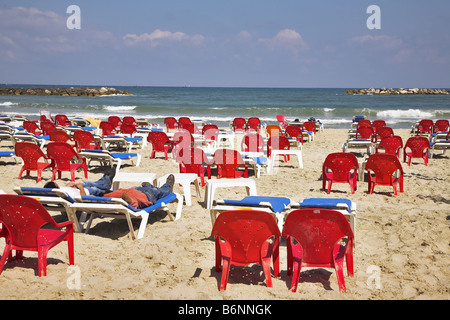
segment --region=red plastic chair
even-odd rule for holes
[[[366,119],[362,119],[360,120],[359,120],[357,124],[357,128],[362,127],[372,127],[372,124],[370,120]]]
[[[131,137],[133,137],[133,134],[137,132],[137,129],[135,125],[127,123],[122,123],[120,126],[120,131],[121,133],[126,135],[127,134]]]
[[[400,136],[387,136],[389,137],[382,138],[380,142],[376,148],[376,153],[380,153],[379,149],[383,149],[385,153],[393,155],[395,155],[398,159],[400,154],[400,150],[403,148],[403,144],[402,139]]]
[[[213,163],[217,166],[217,178],[238,178],[242,177],[248,178],[248,166],[244,162],[241,155],[237,150],[229,149],[217,149],[214,153],[213,159]],[[238,170],[238,167],[243,167],[245,171]]]
[[[101,149],[101,145],[100,141],[97,141],[91,132],[82,130],[76,130],[73,135],[73,139],[75,142],[75,147],[77,152],[79,152],[83,149],[95,149],[99,150]]]
[[[47,154],[49,158],[53,160],[53,172],[51,181],[55,180],[56,173],[58,173],[58,178],[61,179],[61,175],[63,171],[70,171],[71,175],[71,181],[75,183],[75,171],[82,169],[84,170],[84,175],[87,180],[88,176],[86,158],[79,156],[76,152],[73,147],[66,143],[58,142],[52,142],[47,145]],[[72,159],[79,161],[72,164]]]
[[[302,126],[302,130],[308,131],[310,132],[314,132],[315,135],[316,133],[316,123],[312,121],[307,121],[305,122],[304,122]]]
[[[449,129],[450,125],[449,120],[445,119],[440,119],[436,121],[434,125],[434,132],[442,132],[449,131]]]
[[[257,131],[257,133],[260,133],[261,126],[261,122],[259,118],[257,117],[250,117],[249,119],[248,117],[246,131],[253,130]]]
[[[178,124],[176,119],[173,117],[166,117],[164,120],[164,124],[166,125],[167,133],[168,131],[173,129],[174,130],[178,128]]]
[[[216,142],[218,137],[219,131],[219,129],[217,125],[213,124],[207,124],[203,126],[202,130],[202,134],[206,142],[213,143],[211,142]]]
[[[270,157],[271,155],[271,151],[274,150],[290,150],[290,143],[288,138],[284,136],[273,136],[268,139],[267,144],[267,156]],[[284,157],[284,161],[286,162],[290,160],[290,156],[288,155],[281,155]]]
[[[51,132],[56,129],[56,125],[52,122],[48,120],[45,120],[40,122],[40,127],[43,133],[43,135],[50,135],[50,131]]]
[[[373,130],[372,141],[374,143],[376,143],[382,140],[383,138],[393,136],[394,134],[393,128],[384,126],[383,127],[379,127],[379,128],[375,130],[375,129],[373,126],[374,132]]]
[[[182,129],[179,131],[175,132],[173,137],[172,138],[172,143],[173,147],[172,151],[174,159],[178,162],[180,162],[176,159],[178,158],[178,154],[182,148],[187,147],[194,147],[195,145],[195,141],[192,135],[189,131]]]
[[[6,245],[0,263],[0,273],[1,273],[7,257],[12,257],[12,250],[16,250],[16,259],[21,259],[24,251],[33,251],[38,252],[38,272],[39,276],[47,276],[47,252],[62,241],[68,241],[68,247],[69,261],[70,265],[74,265],[73,221],[68,221],[60,223],[56,223],[49,213],[38,200],[30,197],[18,195],[0,195],[0,221],[7,230]],[[42,227],[47,224],[51,224],[52,229]],[[54,228],[65,228],[65,231],[53,229]]]
[[[168,151],[173,149],[173,145],[166,133],[162,131],[152,131],[150,132],[149,132],[147,137],[147,141],[152,144],[152,151],[150,156],[150,160],[151,159],[155,158],[155,153],[158,152],[164,152],[165,160],[168,160]]]
[[[287,129],[285,128],[289,125],[287,120],[285,119],[284,115],[276,115],[276,118],[280,125],[283,129]]]
[[[408,166],[410,166],[412,158],[422,158],[427,166],[428,162],[428,155],[430,148],[430,143],[427,137],[419,136],[415,136],[409,138],[406,143],[403,150],[404,158],[404,162],[406,162],[406,158],[408,158]],[[409,152],[406,150],[409,149]]]
[[[422,119],[419,123],[418,128],[419,134],[421,137],[424,133],[429,134],[433,133],[434,122],[430,119]]]
[[[267,125],[266,128],[266,132],[268,137],[277,136],[283,135],[282,134],[283,132],[280,126],[278,125]]]
[[[292,125],[288,125],[285,129],[285,135],[288,137],[295,137],[299,143],[300,141],[303,146],[303,139],[302,128],[301,130],[300,126]]]
[[[202,149],[194,147],[184,147],[179,152],[177,161],[179,162],[180,170],[181,173],[193,173],[197,174],[200,178],[202,187],[205,186],[205,173],[207,173],[208,178],[211,179],[211,169],[206,155]]]
[[[62,129],[55,129],[49,133],[49,140],[55,142],[64,142],[68,143],[70,141],[72,142],[73,140],[67,132]]]
[[[264,139],[260,134],[256,133],[249,133],[245,134],[241,142],[241,150],[245,152],[263,152],[264,148]]]
[[[378,129],[386,126],[386,124],[385,120],[374,120],[372,123],[372,127],[373,127],[375,132],[377,132]]]
[[[287,217],[283,228],[282,237],[286,237],[287,251],[287,275],[293,275],[291,285],[292,292],[296,292],[300,276],[301,267],[334,268],[336,273],[340,292],[346,293],[344,274],[344,258],[346,261],[346,265],[348,276],[354,276],[353,261],[353,248],[354,236],[350,226],[347,220],[343,214],[335,210],[307,208],[291,211]],[[346,243],[340,242],[344,238],[348,239]]]
[[[55,123],[56,125],[65,126],[71,125],[71,123],[67,116],[63,114],[59,114],[55,116]]]
[[[279,273],[279,244],[280,232],[274,217],[268,212],[253,210],[229,210],[221,213],[217,218],[213,227],[211,235],[215,240],[215,253],[216,259],[215,268],[216,272],[222,271],[222,275],[220,285],[220,290],[226,290],[231,265],[240,266],[247,266],[253,263],[257,263],[262,266],[264,273],[267,287],[272,287],[270,264],[272,257],[273,261],[274,277],[277,277]]]
[[[403,192],[403,170],[399,160],[395,155],[384,153],[376,153],[378,154],[373,154],[368,158],[365,169],[367,170],[368,174],[368,193],[372,195],[375,185],[392,186],[394,191],[394,195],[397,195],[397,184],[399,184],[400,192]],[[371,174],[372,171],[374,175]]]
[[[356,139],[372,139],[373,134],[374,136],[374,131],[372,127],[370,126],[361,126],[357,128],[356,133]],[[362,121],[361,119],[360,123]]]
[[[124,116],[122,120],[122,124],[128,124],[132,125],[137,126],[137,122],[135,118],[131,116]]]
[[[181,124],[180,123],[179,128],[189,131],[192,135],[193,134],[197,133],[198,129],[195,123],[190,122],[192,123],[187,123]]]
[[[23,159],[23,165],[21,169],[19,174],[18,179],[21,179],[22,173],[26,170],[28,176],[30,173],[30,171],[37,171],[37,182],[40,182],[43,170],[50,168],[52,168],[53,164],[48,162],[38,162],[41,158],[49,160],[47,156],[40,148],[37,144],[30,142],[17,142],[15,145],[15,155]]]
[[[178,127],[181,128],[185,125],[188,124],[192,123],[189,117],[180,117],[178,121]]]
[[[108,136],[115,135],[116,130],[116,126],[112,123],[108,121],[101,121],[99,127],[102,131],[102,137]]]
[[[120,127],[120,126],[122,122],[120,118],[121,117],[115,116],[109,116],[108,118],[108,122],[112,123],[115,129]]]
[[[23,128],[29,133],[31,133],[35,135],[41,135],[42,133],[39,127],[35,121],[28,120],[24,120],[26,121],[23,121]]]
[[[322,171],[322,179],[323,189],[327,188],[326,187],[326,182],[328,181],[327,195],[331,192],[332,183],[349,183],[353,195],[357,187],[357,173],[359,166],[358,161],[356,157],[353,153],[337,152],[338,153],[332,153],[327,156],[323,164]]]
[[[246,131],[246,127],[247,123],[245,119],[246,118],[238,117],[236,118],[234,118],[231,125],[233,129],[234,133],[235,132],[239,130],[244,132]]]

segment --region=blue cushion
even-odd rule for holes
[[[351,209],[352,201],[348,199],[344,199],[324,198],[308,198],[303,200],[300,204],[301,207],[310,208],[320,208],[331,209],[336,208],[336,204],[342,203],[346,204],[348,206],[348,210],[350,213]]]
[[[256,196],[248,196],[241,200],[224,200],[225,204],[233,205],[246,206],[258,206],[262,202],[266,202],[270,203],[273,211],[279,213],[283,211],[291,202],[289,198],[281,197]]]

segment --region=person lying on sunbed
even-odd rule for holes
[[[111,192],[112,181],[113,181],[116,171],[115,165],[114,167],[105,172],[103,176],[98,180],[94,182],[87,181],[80,183],[71,182],[66,185],[61,187],[53,181],[47,182],[44,186],[44,188],[58,188],[65,192],[69,195],[74,198],[87,195],[96,196],[102,196],[106,193]]]
[[[175,177],[171,173],[168,177],[165,184],[158,188],[147,182],[142,183],[141,187],[135,187],[124,189],[120,188],[116,190],[109,193],[104,194],[105,197],[121,198],[134,208],[138,209],[143,208],[150,206],[155,203],[160,199],[170,194],[173,190],[173,186],[175,181]]]

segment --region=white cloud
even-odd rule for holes
[[[354,37],[349,41],[350,43],[363,44],[373,44],[380,48],[385,49],[397,49],[403,46],[403,41],[397,37],[385,35],[380,35],[376,36],[370,35],[363,35],[365,36]]]
[[[173,42],[180,43],[180,42],[193,44],[194,45],[199,45],[203,43],[206,38],[201,35],[192,35],[192,36],[182,32],[173,32],[157,29],[151,33],[144,33],[139,35],[135,34],[126,34],[123,39],[127,45],[131,46],[140,45],[148,45],[153,48],[163,44]]]
[[[258,43],[265,45],[268,49],[272,50],[279,49],[287,49],[291,51],[295,54],[297,54],[302,51],[309,49],[308,44],[304,41],[302,37],[297,31],[290,29],[284,29],[277,33],[277,35],[272,38],[262,38],[258,39]]]

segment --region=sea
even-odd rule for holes
[[[163,125],[164,118],[168,116],[178,117],[183,116],[216,124],[220,127],[227,127],[235,117],[258,117],[267,124],[277,124],[276,116],[281,114],[288,120],[296,120],[305,121],[312,118],[321,122],[325,128],[350,128],[354,116],[363,116],[371,120],[382,119],[392,128],[410,128],[417,120],[426,119],[450,119],[450,95],[347,95],[346,90],[358,88],[246,88],[178,87],[113,86],[114,88],[127,91],[133,95],[120,95],[93,97],[36,96],[30,95],[13,96],[13,95],[0,96],[0,115],[20,115],[32,120],[39,119],[40,110],[49,111],[51,115],[64,114],[69,117],[86,117],[106,119],[111,115],[130,116],[147,119],[152,123]],[[96,86],[24,85],[2,85],[6,87],[35,88],[40,87],[80,87],[101,88]]]

